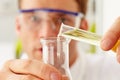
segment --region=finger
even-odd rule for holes
[[[62,80],[72,80],[68,78],[71,78],[65,75],[62,75]]]
[[[30,79],[35,80],[43,80],[39,78],[38,77],[30,75],[16,74],[12,72],[11,71],[8,66],[9,66],[12,61],[13,61],[15,60],[11,60],[7,61],[4,65],[4,66],[0,71],[0,80],[32,80]]]
[[[0,80],[8,80],[7,77],[8,79],[8,75],[12,74],[12,73],[8,67],[9,64],[11,60],[10,60],[6,62],[5,62],[4,66],[1,68],[0,73]]]
[[[53,67],[47,64],[45,64],[42,62],[35,60],[18,60],[11,62],[11,63],[9,67],[13,72],[17,73],[28,74],[33,75],[40,78],[47,80],[60,80],[61,79],[61,75],[59,71]]]
[[[9,68],[10,63],[14,60],[9,60],[7,61],[6,61],[1,70],[1,71],[5,72],[8,71],[6,72],[11,72]]]
[[[120,37],[120,17],[119,17],[112,26],[106,33],[105,36],[104,35],[101,41],[101,48],[104,50],[110,50],[115,44]]]
[[[41,79],[40,79],[34,76],[29,75],[25,75],[15,74],[11,74],[10,76],[9,74],[6,80],[43,80]]]

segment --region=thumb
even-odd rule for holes
[[[114,23],[110,29],[106,32],[101,41],[101,47],[103,50],[107,50],[105,51],[112,49],[110,48],[114,48],[112,47],[116,44],[120,37],[120,16]]]

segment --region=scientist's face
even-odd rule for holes
[[[56,37],[59,31],[59,26],[60,28],[59,24],[60,25],[56,19],[56,18],[58,14],[50,13],[46,11],[45,13],[44,10],[42,10],[42,9],[46,9],[50,8],[48,9],[62,10],[76,12],[78,12],[78,5],[76,1],[74,0],[22,0],[21,7],[22,10],[29,10],[27,11],[29,12],[24,13],[24,11],[23,11],[23,15],[22,12],[20,15],[16,20],[17,25],[16,29],[18,34],[20,37],[21,38],[24,51],[28,54],[29,58],[34,59],[32,58],[40,60],[42,56],[42,48],[40,42],[40,38],[47,37]],[[32,10],[30,9],[36,10],[35,12],[31,12]],[[39,10],[40,8],[41,10],[41,11],[37,11],[38,8]],[[65,20],[64,18],[63,21]],[[67,24],[67,21],[66,22]],[[72,23],[71,24],[72,26]]]

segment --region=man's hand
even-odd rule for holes
[[[119,17],[112,26],[106,33],[103,37],[103,39],[101,41],[101,48],[106,51],[112,49],[118,41],[119,39],[120,41],[120,17]],[[120,64],[120,44],[118,45],[117,46],[116,51],[117,55],[117,59]]]
[[[52,66],[36,60],[11,60],[7,62],[6,62],[5,66],[3,68],[0,72],[0,80],[63,80],[61,79],[62,77],[60,73],[57,69]]]

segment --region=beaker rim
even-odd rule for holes
[[[57,40],[62,41],[66,41],[68,39],[64,37],[59,36],[61,37],[45,37],[40,39],[40,41],[44,41],[42,40],[49,41],[59,41]]]

